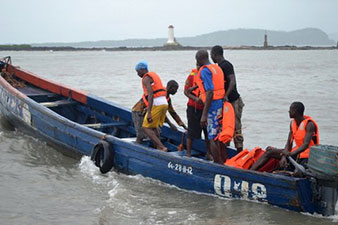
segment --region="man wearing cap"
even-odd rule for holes
[[[138,76],[142,78],[142,85],[144,93],[142,97],[143,101],[147,108],[145,116],[142,124],[142,128],[145,134],[151,139],[153,143],[156,148],[163,151],[167,151],[167,149],[160,140],[160,136],[158,128],[159,126],[163,126],[166,117],[166,113],[168,109],[168,105],[166,97],[166,87],[164,87],[160,78],[155,72],[149,72],[147,62],[143,61],[137,64],[135,68]]]

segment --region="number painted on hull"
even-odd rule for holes
[[[257,183],[250,183],[246,181],[242,180],[237,180],[233,179],[233,180],[228,176],[216,174],[214,178],[214,190],[217,195],[227,197],[234,197],[238,196],[245,199],[266,199],[267,195],[267,191],[265,186],[263,184]]]
[[[23,104],[25,105],[21,108],[22,112],[23,120],[29,125],[31,125],[31,114],[29,110],[28,111],[28,106],[27,104]]]
[[[180,164],[169,162],[168,164],[168,168],[172,170],[174,170],[178,172],[187,174],[191,175],[193,174],[192,167],[190,166],[188,166]]]
[[[10,109],[10,111],[18,117],[22,119],[23,121],[29,125],[32,125],[31,118],[31,114],[28,105],[19,99],[14,97],[14,96],[9,93],[8,92],[8,91],[4,89],[0,89],[0,99],[6,108]]]

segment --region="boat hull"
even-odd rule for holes
[[[245,170],[217,164],[201,159],[185,157],[176,152],[162,152],[149,147],[140,145],[123,138],[118,138],[84,126],[63,117],[51,110],[34,101],[7,83],[4,79],[0,76],[0,105],[2,114],[15,126],[43,139],[67,152],[90,156],[94,146],[103,138],[110,144],[114,152],[114,169],[129,174],[139,174],[185,189],[227,198],[236,198],[261,201],[287,209],[312,213],[316,212],[321,213],[322,209],[317,201],[313,201],[313,195],[312,182],[305,178],[296,178],[273,174]],[[91,106],[104,111],[115,110],[118,115],[131,122],[130,111],[91,95],[79,97],[83,104],[91,104]],[[28,77],[33,75],[27,72],[11,67],[12,72],[21,73]],[[173,139],[180,140],[180,134],[171,134]],[[163,133],[170,135],[169,128],[164,128]]]

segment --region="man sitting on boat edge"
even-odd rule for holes
[[[278,159],[281,167],[287,167],[287,157],[290,156],[297,159],[298,163],[306,167],[310,151],[311,146],[319,144],[319,131],[318,126],[314,120],[310,117],[304,115],[305,106],[300,102],[293,102],[290,106],[289,112],[289,116],[293,119],[290,124],[290,129],[287,141],[284,149],[279,149],[274,147],[268,146],[265,153],[260,157],[258,161],[253,164],[250,170],[257,170],[267,163],[271,158]],[[295,141],[296,146],[292,148],[293,141]]]

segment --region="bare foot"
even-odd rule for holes
[[[207,153],[206,155],[206,159],[210,161],[213,161],[213,156],[211,154]]]
[[[168,152],[168,149],[165,147],[161,147],[163,148],[158,148],[159,150],[164,152]]]
[[[181,143],[179,146],[178,144],[177,150],[179,151],[183,151],[184,147],[183,143],[182,145]]]

